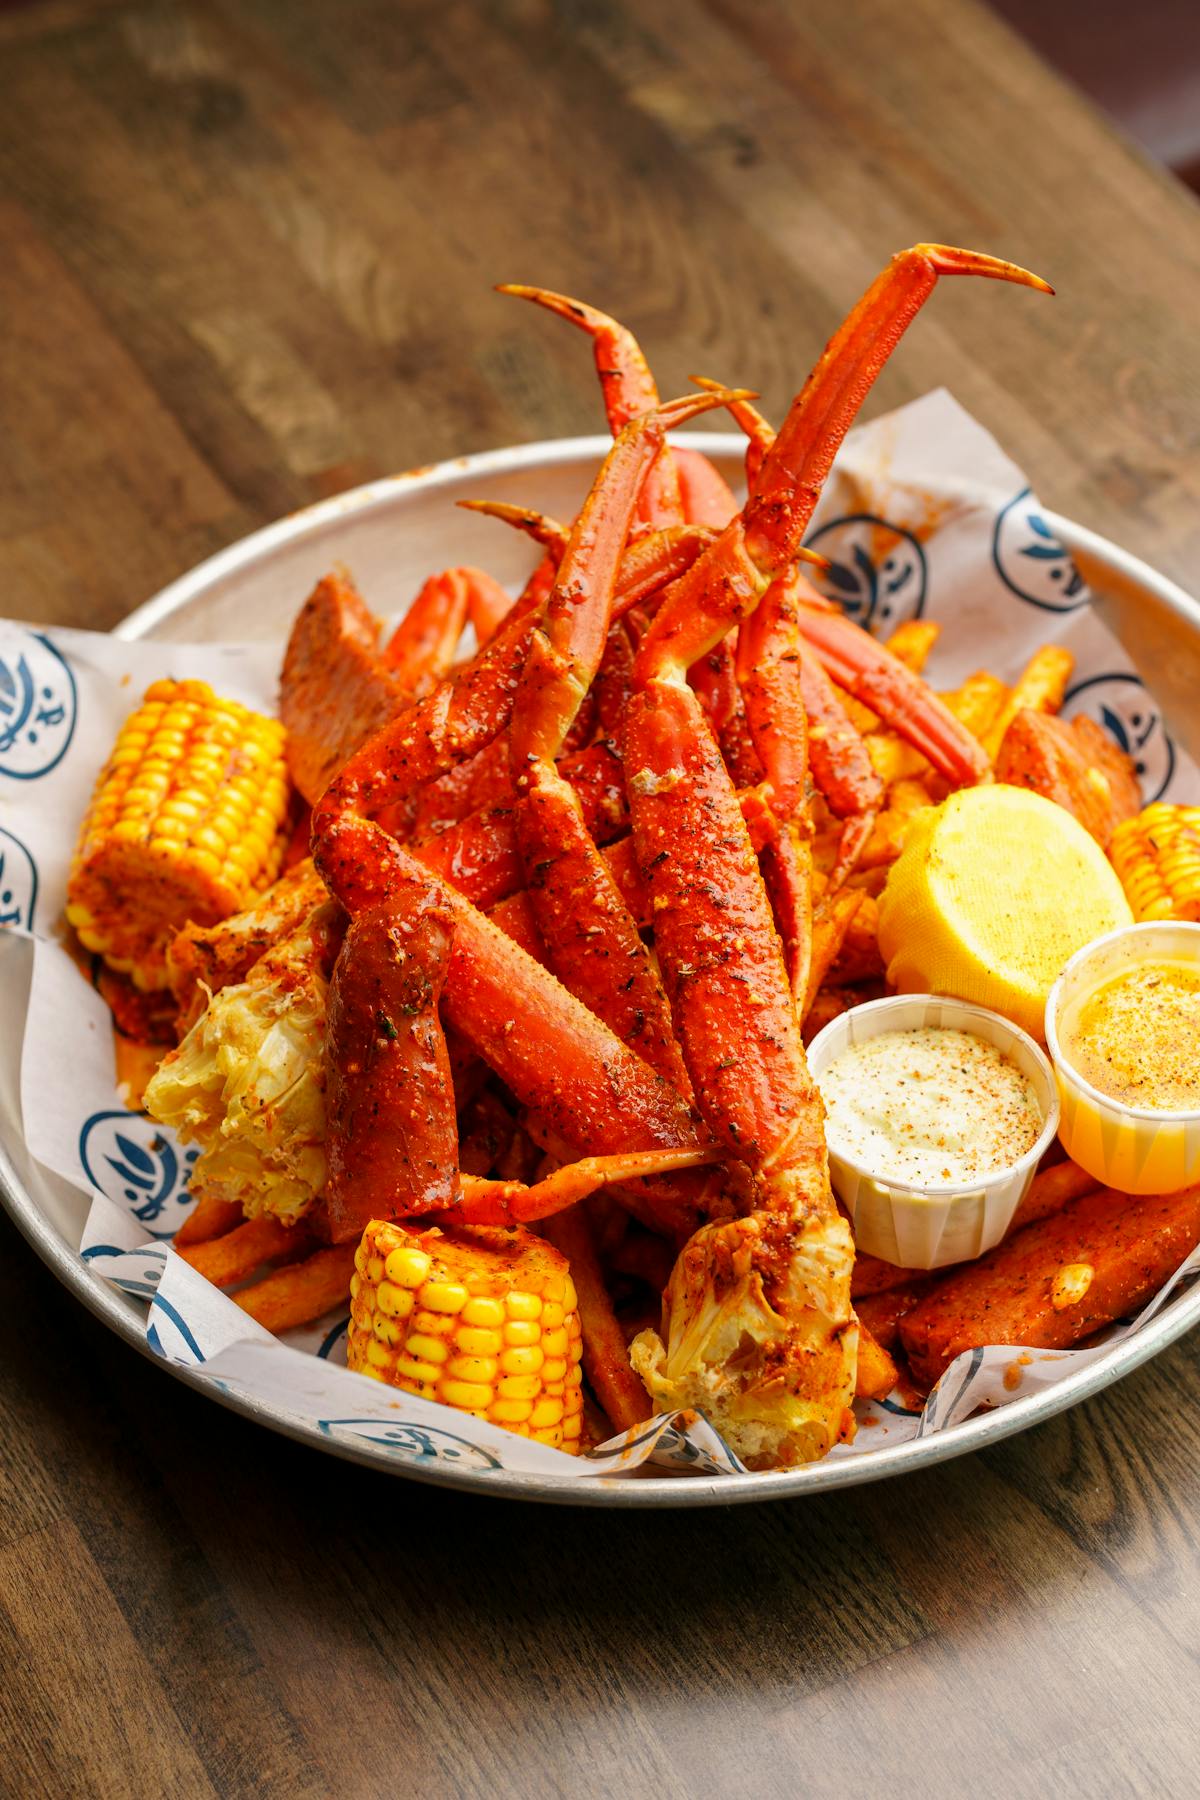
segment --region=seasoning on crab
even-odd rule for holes
[[[67,916],[84,945],[145,990],[167,986],[166,947],[172,936],[188,922],[209,926],[237,911],[275,880],[284,854],[289,793],[282,724],[214,694],[206,682],[161,680],[150,685],[141,704],[126,721],[98,781],[84,820],[69,875]]]
[[[398,1223],[370,1222],[355,1257],[347,1351],[349,1368],[572,1454],[578,1450],[582,1421],[581,1330],[574,1287],[566,1258],[529,1231],[461,1227],[413,1232]]]

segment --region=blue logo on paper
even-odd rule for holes
[[[19,840],[6,830],[0,827],[0,926],[28,930],[32,929],[38,889],[37,869],[31,854]]]
[[[35,779],[53,769],[65,753],[73,735],[77,709],[76,684],[69,665],[47,637],[12,625],[0,626],[0,773],[21,780]]]
[[[1007,587],[1026,603],[1051,612],[1069,612],[1088,603],[1091,595],[1065,547],[1054,536],[1029,488],[1024,489],[998,514],[993,537],[993,560],[998,573]]]
[[[923,547],[912,533],[875,515],[860,513],[833,520],[813,533],[807,545],[829,559],[832,566],[827,576],[806,570],[821,591],[840,604],[849,618],[877,636],[888,635],[898,624],[921,616],[927,598],[927,564]]]
[[[1147,804],[1162,797],[1170,783],[1175,770],[1176,756],[1174,745],[1165,728],[1160,711],[1138,675],[1126,672],[1086,679],[1068,690],[1063,709],[1065,717],[1086,715],[1102,726],[1131,757]]]
[[[173,1237],[189,1207],[188,1180],[200,1150],[192,1148],[182,1154],[156,1123],[145,1115],[118,1110],[94,1113],[84,1124],[79,1143],[79,1157],[90,1182],[110,1200],[129,1211],[155,1238]]]
[[[485,1471],[501,1469],[503,1464],[489,1452],[461,1437],[437,1427],[362,1418],[318,1420],[319,1429],[330,1437],[343,1442],[361,1439],[385,1448],[399,1457],[409,1461]]]

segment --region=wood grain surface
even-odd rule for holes
[[[495,1],[423,0],[50,0],[0,10],[0,343],[2,612],[104,627],[197,560],[278,514],[371,476],[451,454],[600,426],[590,362],[577,338],[489,291],[496,280],[532,280],[584,294],[634,325],[669,393],[695,369],[752,384],[780,411],[836,319],[890,252],[922,237],[966,243],[1023,261],[1057,284],[1055,304],[966,282],[940,292],[877,389],[876,411],[943,383],[995,431],[1053,506],[1105,531],[1194,586],[1200,567],[1200,213],[972,0]],[[0,1241],[0,1794],[31,1795],[1192,1795],[1198,1787],[1193,1707],[1200,1693],[1200,1400],[1193,1345],[1184,1343],[1097,1401],[997,1450],[904,1481],[803,1503],[693,1515],[587,1515],[454,1497],[321,1458],[227,1415],[131,1354],[63,1293],[5,1221]]]

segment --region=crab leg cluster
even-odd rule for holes
[[[848,315],[774,435],[742,391],[714,387],[663,405],[640,348],[615,320],[543,289],[505,288],[566,317],[591,335],[615,443],[570,530],[522,507],[478,505],[531,535],[546,555],[511,606],[478,571],[458,569],[428,584],[385,654],[374,653],[351,603],[340,625],[330,595],[308,621],[335,657],[322,713],[314,700],[302,619],[285,672],[283,716],[310,753],[313,855],[321,877],[352,919],[331,986],[330,1217],[338,1240],[359,1234],[367,1221],[429,1216],[494,1227],[542,1218],[605,1186],[680,1251],[664,1296],[662,1332],[642,1332],[632,1358],[657,1404],[703,1408],[754,1467],[818,1458],[852,1432],[858,1329],[849,1294],[854,1245],[829,1188],[821,1102],[808,1071],[800,1032],[813,937],[810,803],[814,781],[843,830],[829,893],[850,874],[880,803],[881,786],[838,690],[869,706],[954,783],[983,779],[989,766],[977,743],[916,675],[812,589],[799,571],[813,510],[840,444],[885,360],[942,275],[974,274],[1045,287],[1013,264],[928,244],[897,256]],[[559,1162],[531,1186],[459,1173],[455,1088],[443,1031],[449,1028],[516,1097],[533,1138]],[[730,408],[748,433],[749,497],[741,510],[706,458],[668,443],[668,432],[715,405]],[[451,663],[467,617],[480,646],[467,663]]]

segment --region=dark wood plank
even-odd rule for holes
[[[490,0],[56,0],[0,13],[1,397],[5,451],[0,530],[7,613],[104,627],[201,556],[286,510],[379,473],[467,450],[600,426],[591,364],[576,336],[491,292],[497,279],[533,279],[582,293],[630,320],[670,392],[695,369],[751,382],[778,413],[837,317],[890,251],[924,237],[964,241],[1027,261],[1059,285],[1058,301],[947,283],[879,386],[877,410],[943,382],[997,432],[1047,497],[1194,583],[1200,570],[1200,231],[1192,199],[1146,164],[973,0],[812,0],[677,0],[672,8]],[[1200,1377],[1185,1344],[1086,1407],[996,1451],[898,1483],[798,1505],[616,1518],[470,1501],[320,1458],[225,1414],[136,1357],[64,1296],[5,1222],[0,1243],[0,1791],[24,1794],[601,1794],[1190,1795],[1200,1515]]]

